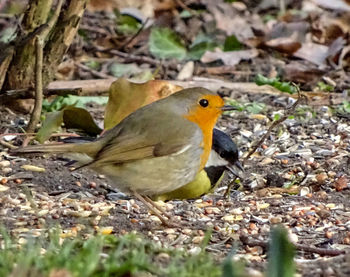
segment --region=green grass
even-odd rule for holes
[[[69,277],[73,276],[80,277],[136,276],[195,277],[247,277],[244,262],[232,262],[233,252],[222,262],[219,262],[209,253],[204,250],[209,241],[212,233],[208,232],[202,243],[199,253],[193,254],[183,250],[170,249],[161,247],[157,244],[136,234],[129,234],[117,237],[113,235],[97,235],[87,238],[80,237],[61,239],[58,229],[52,229],[48,237],[28,238],[26,243],[19,245],[14,238],[10,237],[6,231],[0,229],[0,277],[39,277],[52,276]],[[287,237],[287,232],[282,228],[273,228],[270,244],[267,276],[289,277],[295,275],[295,266],[293,261],[294,249]],[[61,270],[60,275],[56,272]]]
[[[129,234],[118,237],[111,235],[101,235],[93,236],[87,239],[79,238],[62,240],[56,231],[47,238],[32,238],[19,248],[6,232],[2,232],[2,237],[0,255],[0,276],[14,276],[18,277],[31,276],[49,276],[54,270],[64,269],[73,276],[132,276],[137,273],[150,273],[155,276],[221,276],[221,266],[215,262],[212,256],[203,250],[198,254],[192,255],[184,251],[163,248],[152,242],[134,234]]]

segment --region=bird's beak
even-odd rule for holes
[[[245,171],[242,165],[239,161],[238,161],[233,164],[229,164],[231,165],[226,166],[226,169],[230,171],[231,173],[237,177],[241,178],[242,179],[244,178],[245,172]]]
[[[228,111],[237,110],[237,107],[236,107],[229,105],[223,105],[225,106],[221,107],[221,110],[224,111]]]

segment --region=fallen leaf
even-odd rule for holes
[[[257,49],[248,49],[250,50],[245,50],[233,51],[223,52],[219,50],[215,51],[217,52],[208,51],[202,56],[201,61],[201,62],[205,63],[209,63],[218,60],[222,60],[222,61],[225,65],[229,65],[231,66],[239,64],[241,60],[248,60],[257,57],[259,53]]]
[[[331,0],[333,1],[325,0],[312,0],[318,5],[328,9],[344,11],[350,12],[350,5],[346,2],[348,1],[340,0]]]
[[[294,37],[281,37],[279,38],[273,39],[265,42],[265,45],[278,51],[289,54],[292,54],[301,48],[301,43],[297,41],[296,42]]]
[[[109,129],[113,127],[128,115],[139,108],[162,98],[165,98],[173,93],[182,89],[182,87],[171,84],[167,81],[155,80],[140,84],[130,82],[123,78],[121,78],[114,82],[113,82],[109,90],[109,100],[106,107],[104,125],[105,129]]]
[[[46,118],[38,132],[36,136],[36,140],[37,140],[41,143],[42,143],[47,140],[54,131],[58,130],[62,124],[63,120],[63,113],[62,111],[58,111],[56,112],[52,112],[47,114]]]
[[[66,128],[75,128],[83,130],[88,134],[92,135],[96,135],[101,133],[102,129],[97,126],[90,113],[86,110],[82,108],[72,107],[66,107],[63,111],[63,124],[64,122]]]
[[[174,32],[170,29],[166,28],[153,28],[150,35],[149,42],[149,49],[152,55],[158,58],[165,59],[171,58],[175,58],[181,60],[185,58],[187,54],[186,48],[180,37]]]
[[[315,84],[320,80],[321,76],[327,73],[323,70],[319,69],[315,66],[311,66],[310,64],[306,65],[304,61],[292,61],[284,66],[284,77],[286,81],[292,81],[296,83],[300,83],[305,84],[309,86],[311,86]]]
[[[183,67],[179,73],[176,79],[179,80],[185,80],[191,78],[193,76],[194,68],[194,62],[192,61],[188,61]]]
[[[83,130],[87,133],[91,135],[96,135],[101,133],[102,129],[97,126],[93,119],[91,115],[86,109],[69,106],[60,111],[48,113],[46,119],[37,134],[36,139],[41,143],[47,140],[51,135],[51,134],[59,129],[64,122],[66,128],[75,128]]]
[[[301,48],[297,51],[294,54],[294,56],[311,62],[319,66],[323,64],[328,56],[328,51],[329,47],[324,45],[318,44],[312,42],[308,42],[303,44],[302,44]]]
[[[207,6],[208,10],[213,14],[216,22],[216,27],[226,32],[227,35],[234,35],[241,41],[255,36],[254,35],[251,25],[245,17],[240,15],[229,3],[218,3],[213,0],[212,4]],[[259,22],[254,22],[254,27],[256,27],[255,24],[260,25]]]

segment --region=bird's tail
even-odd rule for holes
[[[68,153],[70,152],[85,153],[88,148],[90,148],[85,144],[90,144],[88,143],[82,143],[78,144],[72,143],[68,143],[70,144],[49,144],[37,145],[27,146],[22,148],[18,148],[11,151],[13,153]]]
[[[52,153],[63,154],[69,158],[73,159],[79,162],[79,164],[87,164],[91,162],[97,154],[99,152],[100,148],[99,144],[95,142],[89,142],[87,143],[78,143],[56,144],[34,145],[15,149],[11,151],[11,153],[18,154],[27,154],[31,153],[35,154],[42,153]]]

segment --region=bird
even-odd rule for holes
[[[213,136],[212,147],[209,158],[205,166],[205,168],[198,173],[193,181],[173,191],[163,194],[154,196],[152,199],[156,201],[166,201],[178,199],[180,200],[187,199],[196,199],[214,190],[221,182],[224,176],[224,172],[228,170],[236,177],[242,178],[244,170],[243,167],[239,161],[239,153],[237,145],[232,141],[231,137],[224,132],[214,127],[213,132]]]
[[[170,215],[166,216],[168,220],[162,216],[167,213],[158,205],[152,201],[150,197],[176,190],[194,180],[196,175],[202,170],[207,162],[212,146],[213,129],[220,115],[225,111],[236,109],[232,106],[227,106],[219,95],[205,88],[196,87],[184,89],[164,98],[142,107],[130,114],[115,126],[107,131],[95,141],[83,143],[51,144],[36,145],[19,148],[14,152],[21,153],[57,153],[66,154],[79,162],[80,166],[77,168],[87,167],[109,178],[114,186],[122,192],[133,195],[158,216],[164,225],[169,225]]]

